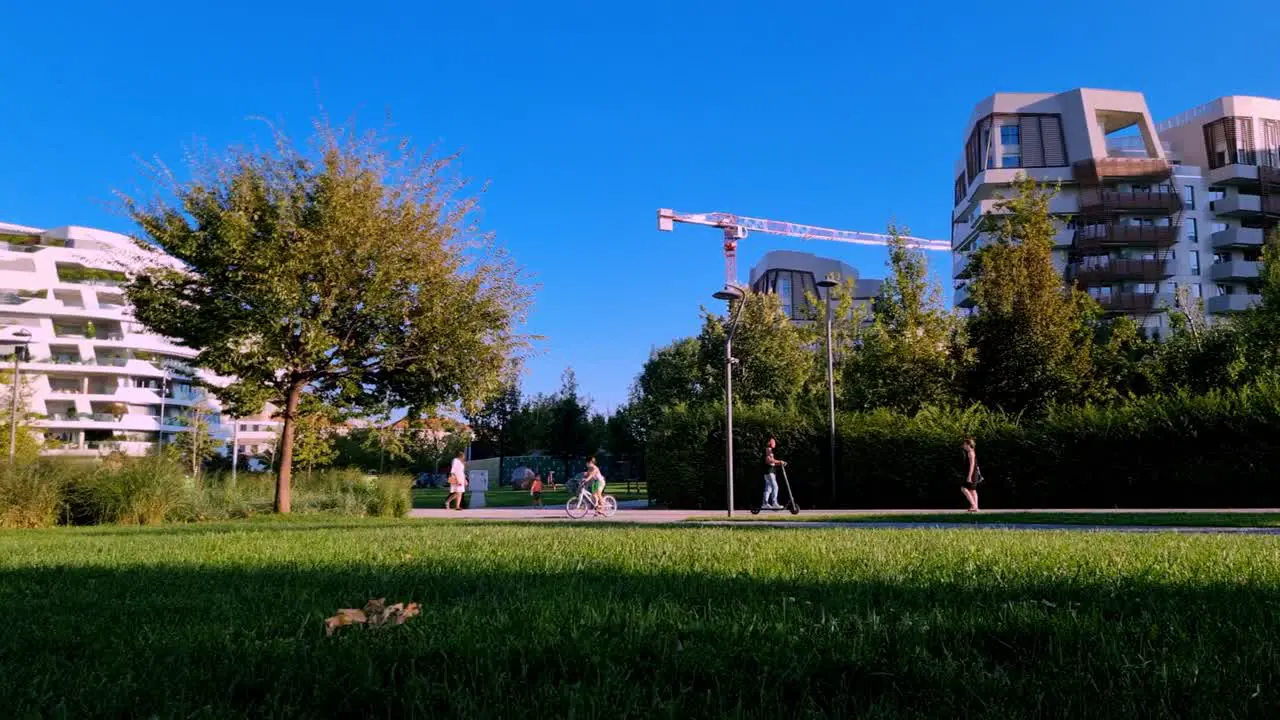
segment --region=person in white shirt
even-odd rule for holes
[[[463,459],[465,456],[465,452],[459,452],[452,462],[448,481],[450,492],[445,505],[446,509],[461,510],[463,495],[467,483]],[[456,506],[453,505],[456,498]]]

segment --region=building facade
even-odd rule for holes
[[[195,405],[204,403],[212,410],[214,435],[230,441],[233,426],[221,422],[217,401],[200,390],[201,383],[219,381],[191,364],[198,352],[151,333],[134,319],[122,288],[129,270],[150,264],[175,264],[168,256],[141,248],[125,235],[75,226],[43,229],[0,223],[0,350],[11,364],[19,333],[29,333],[29,341],[20,355],[21,393],[47,454],[92,456],[117,451],[143,455],[187,430],[186,419]],[[258,427],[278,426],[277,420],[255,420]]]
[[[810,295],[825,302],[827,290],[817,286],[818,281],[830,277],[837,279],[843,285],[853,280],[855,290],[854,303],[866,307],[869,320],[871,305],[880,293],[881,279],[862,279],[856,269],[838,260],[795,251],[770,251],[750,270],[750,287],[756,292],[778,294],[784,314],[795,322],[806,322],[815,315],[807,300]]]
[[[1053,256],[1064,276],[1094,297],[1107,312],[1131,315],[1153,338],[1166,334],[1179,287],[1191,301],[1199,299],[1212,319],[1255,304],[1263,232],[1280,218],[1280,145],[1280,101],[1227,96],[1156,125],[1141,92],[1079,89],[1057,94],[999,93],[979,102],[966,126],[964,151],[955,168],[952,228],[954,303],[970,309],[968,264],[972,252],[991,240],[982,217],[999,212],[997,205],[1020,173],[1062,189],[1050,205],[1058,223]]]

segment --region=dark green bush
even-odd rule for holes
[[[834,498],[827,466],[827,430],[822,420],[768,407],[737,407],[735,414],[735,505],[744,508],[758,502],[764,437],[771,432],[779,438],[778,456],[790,461],[789,476],[802,507],[933,508],[963,505],[958,489],[965,467],[959,443],[967,433],[977,437],[979,462],[985,478],[981,494],[984,507],[1275,507],[1280,498],[1280,387],[1269,383],[1233,391],[1146,397],[1112,408],[1083,407],[1057,410],[1040,419],[1022,419],[981,410],[926,410],[909,417],[886,411],[843,415],[838,418],[838,468]],[[724,508],[725,490],[722,406],[672,408],[659,419],[648,446],[651,491],[655,498],[674,507]]]

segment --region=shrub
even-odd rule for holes
[[[983,474],[982,501],[986,507],[1273,507],[1280,503],[1280,485],[1274,479],[1280,464],[1280,385],[1260,384],[1232,391],[1144,397],[1119,406],[1056,409],[1039,419],[1025,419],[975,408],[964,410],[925,409],[911,417],[887,411],[840,415],[838,419],[838,472],[834,499],[826,467],[826,425],[792,412],[765,407],[735,408],[736,506],[748,507],[758,491],[764,435],[772,432],[779,438],[778,456],[791,462],[790,480],[804,507],[931,508],[961,505],[958,487],[965,468],[959,445],[964,435],[975,435]],[[651,492],[656,499],[676,507],[724,507],[723,418],[719,406],[670,408],[657,420],[648,449]]]
[[[85,467],[55,459],[41,459],[0,467],[0,528],[28,528],[47,527],[56,524],[63,510],[65,490],[72,477],[86,473]]]
[[[90,523],[157,524],[180,512],[196,493],[193,481],[187,478],[180,466],[167,457],[148,456],[126,459],[101,465],[97,471],[80,479],[71,489],[71,501],[77,521]]]

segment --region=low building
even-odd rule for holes
[[[828,290],[817,286],[818,281],[828,278],[837,279],[843,286],[852,281],[855,289],[854,302],[866,308],[869,323],[871,306],[880,293],[882,281],[878,279],[862,279],[856,269],[841,261],[808,253],[789,251],[770,251],[750,271],[750,288],[756,292],[777,294],[781,301],[783,312],[795,322],[807,322],[816,315],[807,302],[810,296],[825,302]]]

